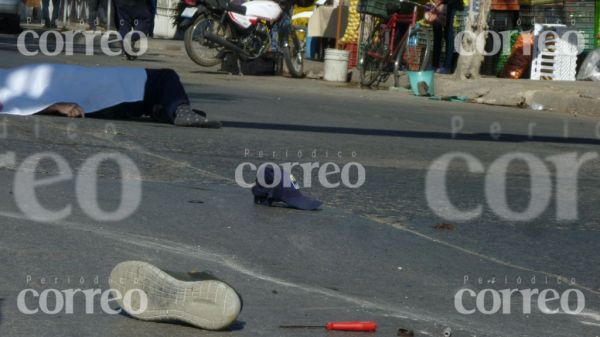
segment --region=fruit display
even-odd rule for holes
[[[350,0],[349,14],[348,19],[348,24],[344,34],[340,41],[340,44],[344,44],[357,42],[358,38],[360,21],[360,13],[357,12],[358,0]]]

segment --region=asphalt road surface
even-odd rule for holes
[[[444,329],[451,326],[454,336],[600,336],[600,231],[597,190],[600,182],[597,129],[598,119],[556,113],[417,99],[405,93],[363,90],[355,86],[280,77],[235,76],[199,68],[183,54],[150,52],[133,63],[102,55],[86,56],[77,48],[75,56],[22,56],[17,50],[14,36],[0,35],[0,67],[7,68],[41,62],[176,69],[194,105],[225,124],[221,130],[187,129],[142,120],[112,121],[44,116],[6,117],[0,145],[0,336],[357,336],[363,333],[278,329],[279,325],[318,325],[330,321],[377,321],[379,328],[372,336],[395,336],[398,328],[413,329],[416,336],[441,336]],[[16,304],[22,290],[109,289],[108,274],[117,263],[135,259],[173,270],[210,270],[233,285],[244,297],[244,309],[235,324],[226,332],[209,332],[178,324],[142,322],[123,314],[112,315],[102,311],[99,295],[87,304],[84,296],[75,295],[72,312],[24,314]],[[340,172],[326,176],[332,183],[342,182],[338,187],[327,188],[318,180],[318,168],[306,174],[300,165],[292,168],[304,194],[325,201],[320,210],[312,212],[254,205],[250,190],[239,186],[235,179],[236,168],[245,161],[258,165],[265,162],[336,163],[341,168],[354,161],[365,168],[365,181],[358,189],[343,184]],[[62,219],[49,221],[31,219],[31,198],[22,200],[13,192],[21,180],[33,177],[37,180],[56,178],[55,182],[35,188],[35,199],[47,209],[57,211],[70,205],[70,214]],[[129,193],[141,184],[141,198],[126,218],[114,222],[85,210],[94,201],[108,214],[134,199]],[[93,175],[83,169],[92,157],[113,152],[131,160],[139,175],[104,161]],[[47,158],[33,168],[23,164],[47,153],[63,158],[71,175]],[[440,158],[458,152],[472,157],[472,168],[462,160],[455,160],[446,168],[434,165]],[[483,299],[480,308],[469,293],[463,294],[466,315],[455,305],[455,295],[466,288]],[[509,295],[506,289],[545,291],[548,311],[539,296]],[[539,200],[549,202],[525,220],[514,219]],[[508,161],[504,176],[501,161],[512,156],[526,157],[537,167],[531,171],[523,160]],[[454,208],[433,205],[441,199],[444,185]],[[457,216],[479,206],[482,214],[461,221]],[[39,298],[27,296],[27,309],[41,308]],[[245,165],[242,177],[251,184],[256,174]],[[575,160],[588,152],[591,159],[578,169]],[[441,222],[453,224],[454,230],[437,230],[432,227]],[[349,170],[349,183],[357,183],[357,169]],[[445,184],[429,183],[428,177],[445,177]],[[55,299],[51,292],[47,311],[54,308]],[[452,125],[463,126],[453,137]],[[78,191],[95,198],[78,198]],[[568,191],[576,183],[577,195]]]

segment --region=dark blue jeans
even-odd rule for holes
[[[273,26],[272,33],[272,41],[271,45],[272,47],[272,51],[280,51],[281,49],[277,41],[278,35],[278,28],[279,30],[278,24],[277,24]],[[294,7],[290,8],[289,13],[283,12],[282,15],[283,17],[281,23],[281,28],[283,28],[291,24],[291,18],[293,15],[293,8]]]
[[[142,5],[127,5],[116,3],[116,8],[120,24],[118,32],[124,40],[126,36],[133,28],[135,32],[140,32],[147,36],[149,32],[151,20],[150,10],[146,3]],[[136,41],[140,39],[140,34],[136,33],[131,35],[131,44],[133,45]]]
[[[442,37],[446,44],[446,55],[444,67],[446,70],[451,71],[454,51],[454,36],[453,31],[454,27],[454,19],[456,11],[454,7],[448,6],[447,11],[446,24],[442,26],[440,25],[433,25],[434,41],[432,67],[435,69],[440,67],[440,63],[442,44]]]
[[[50,0],[42,0],[43,8],[43,16],[44,24],[47,25],[56,25],[56,21],[58,18],[61,0],[52,0],[53,8],[52,14],[52,18],[50,18],[49,8],[50,2]]]
[[[107,119],[127,119],[130,117],[150,116],[157,121],[165,123],[173,123],[175,112],[179,105],[184,104],[191,104],[177,73],[171,69],[146,69],[147,79],[145,85],[144,97],[142,101],[121,103],[116,105],[99,111],[90,115],[89,117]],[[162,107],[156,117],[154,113],[156,105]]]
[[[107,0],[88,0],[89,15],[88,20],[89,26],[95,29],[96,27],[96,23],[106,22],[106,15],[105,11],[107,7]]]

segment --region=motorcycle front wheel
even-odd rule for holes
[[[226,39],[231,36],[231,29],[226,22],[219,30],[220,17],[214,14],[201,14],[195,21],[186,31],[184,37],[184,43],[186,52],[191,59],[200,66],[207,67],[211,67],[217,65],[222,61],[220,57],[221,53],[225,48],[219,45],[204,39],[204,34],[211,33]]]
[[[303,69],[303,63],[304,59],[303,55],[304,51],[301,43],[296,31],[294,27],[290,25],[289,30],[289,34],[287,34],[288,42],[287,46],[283,46],[283,54],[286,65],[292,77],[297,78],[303,78],[305,75]]]

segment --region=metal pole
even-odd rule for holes
[[[67,1],[69,0],[64,0],[63,9],[63,28],[66,28],[67,24]]]
[[[340,34],[340,30],[342,14],[342,0],[339,0],[338,5],[338,20],[337,25],[336,44],[336,49],[340,48],[339,47]]]
[[[112,2],[111,0],[107,0],[108,4],[107,5],[107,21],[106,30],[109,31],[111,26],[111,12]]]

